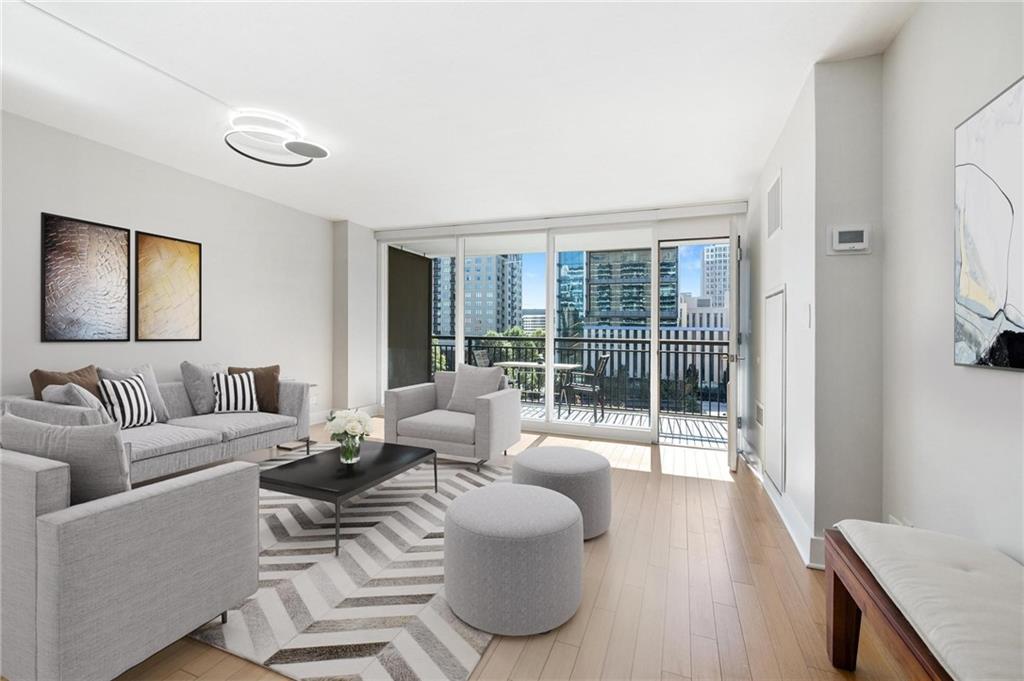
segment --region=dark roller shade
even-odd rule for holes
[[[388,282],[388,388],[394,388],[430,381],[430,337],[432,272],[430,259],[392,247],[389,251]]]

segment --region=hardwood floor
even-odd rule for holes
[[[470,678],[490,681],[541,679],[747,679],[752,680],[899,679],[903,676],[866,621],[863,626],[858,671],[853,674],[832,669],[826,654],[824,572],[805,569],[777,513],[753,474],[742,465],[735,476],[728,471],[724,452],[523,433],[520,443],[497,463],[509,465],[514,454],[536,444],[582,446],[605,455],[613,466],[613,517],[609,533],[585,544],[584,601],[575,616],[558,629],[541,635],[519,638],[495,637]],[[122,681],[269,680],[285,677],[187,638],[176,642],[118,678]],[[375,436],[382,436],[382,420],[374,419]],[[327,439],[321,429],[313,437]]]

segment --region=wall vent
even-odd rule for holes
[[[755,420],[758,425],[763,427],[764,423],[764,408],[761,402],[757,401],[755,404]]]
[[[767,236],[771,236],[782,227],[781,212],[781,170],[779,175],[769,189],[766,198],[766,217],[765,219]]]

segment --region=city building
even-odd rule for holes
[[[706,296],[694,296],[690,293],[682,293],[679,297],[679,310],[678,323],[679,327],[715,329],[729,329],[728,306],[714,306],[712,297]]]
[[[728,305],[730,271],[729,244],[713,244],[705,246],[703,252],[702,273],[701,296],[710,298],[713,307],[724,307]]]
[[[545,309],[530,308],[532,309],[522,309],[522,325],[523,330],[529,333],[539,330],[543,331],[545,328]]]
[[[499,255],[467,257],[465,261],[464,306],[465,325],[464,332],[467,336],[483,335],[490,331],[501,332],[522,324],[522,254]],[[434,336],[454,336],[455,283],[454,258],[433,258],[432,329]]]
[[[432,322],[431,329],[434,336],[455,336],[454,313],[456,284],[455,279],[455,259],[451,257],[438,257],[432,259],[432,275],[433,279],[432,292]]]
[[[579,336],[585,312],[586,253],[579,251],[559,252],[556,268],[557,282],[556,319],[557,336]]]
[[[651,286],[650,250],[645,249],[594,251],[587,253],[586,284],[586,310],[585,321],[587,325],[619,325],[624,326],[645,325],[649,322]],[[659,260],[660,294],[660,307],[659,318],[662,323],[676,323],[678,311],[678,248],[660,248]]]
[[[649,318],[651,277],[649,251],[645,249],[559,252],[557,270],[557,323],[559,336],[580,336],[585,326],[633,326],[646,324]],[[661,280],[660,299],[661,303],[660,318],[661,323],[675,323],[678,312],[678,249],[673,247],[661,249],[659,270]]]

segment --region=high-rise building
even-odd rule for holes
[[[585,299],[586,277],[586,253],[581,251],[567,251],[558,253],[556,274],[557,278],[556,322],[557,336],[575,336],[581,333],[583,320],[586,312]]]
[[[649,322],[651,277],[649,251],[645,249],[607,251],[575,251],[559,253],[557,267],[557,332],[561,337],[582,335],[584,325],[591,326],[609,325],[626,326],[644,325]],[[674,247],[661,249],[659,258],[660,292],[660,322],[675,323],[678,312],[678,250]]]
[[[434,336],[455,336],[454,318],[456,281],[455,283],[455,259],[451,257],[438,257],[432,259],[432,273],[433,277],[432,298],[432,332]]]
[[[595,251],[587,252],[586,291],[586,324],[591,325],[644,326],[650,322],[651,269],[650,262],[650,251],[646,249]],[[676,247],[659,249],[660,306],[659,317],[660,322],[676,323],[678,311],[678,252]]]
[[[710,299],[713,307],[727,307],[729,294],[730,269],[729,244],[712,244],[705,247],[703,253],[701,295]]]
[[[522,256],[518,254],[467,257],[465,263],[464,303],[465,331],[466,336],[484,335],[490,331],[503,332],[512,327],[521,325],[522,303]]]
[[[518,254],[467,257],[465,261],[464,302],[465,336],[485,335],[489,331],[503,332],[522,323],[522,256]],[[438,336],[454,335],[455,283],[454,258],[435,258],[433,262],[433,333]]]

